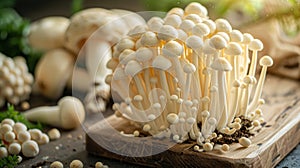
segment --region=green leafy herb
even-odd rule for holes
[[[72,0],[71,9],[72,14],[73,14],[81,10],[83,5],[83,1],[85,0]]]
[[[21,122],[27,126],[27,128],[31,129],[34,128],[43,129],[43,127],[41,123],[37,123],[37,124],[32,123],[25,118],[24,115],[21,114],[13,108],[15,107],[11,105],[8,105],[8,107],[6,111],[2,112],[0,112],[0,121],[5,120],[3,119],[9,118],[15,121],[16,122]]]
[[[30,23],[29,20],[22,18],[14,9],[10,8],[0,8],[0,19],[1,17],[0,24],[0,52],[10,57],[21,56],[25,57],[26,58],[29,69],[30,72],[34,72],[34,68],[37,62],[41,55],[41,53],[39,53],[33,50],[29,45],[27,41],[27,36],[29,32],[29,27]]]
[[[10,155],[4,158],[1,158],[0,161],[0,166],[1,168],[5,167],[9,168],[13,168],[18,165],[18,156],[16,155]]]

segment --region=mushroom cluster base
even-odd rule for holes
[[[106,149],[103,144],[99,145],[99,141],[108,145],[113,145],[120,151],[124,150],[133,152],[132,153],[152,147],[153,149],[164,143],[158,139],[152,139],[145,142],[138,140],[142,137],[116,139],[117,136],[111,133],[111,129],[107,127],[113,127],[120,131],[122,130],[126,133],[130,133],[137,129],[127,121],[120,118],[116,118],[114,115],[104,120],[95,123],[88,129],[87,136],[86,148],[89,153],[99,156],[111,158],[137,164],[151,166],[157,166],[164,167],[172,165],[181,166],[204,167],[273,167],[283,159],[300,141],[300,136],[294,136],[300,134],[299,126],[300,122],[300,87],[298,82],[269,75],[264,92],[266,103],[262,108],[265,111],[264,116],[266,123],[261,129],[260,132],[251,138],[252,144],[247,148],[242,147],[239,143],[230,144],[230,149],[226,152],[215,149],[209,152],[198,152],[194,151],[195,142],[191,141],[180,144],[177,144],[168,150],[153,156],[145,157],[129,157],[121,156]],[[133,149],[131,147],[143,142],[145,145],[143,149]],[[286,87],[278,89],[278,85]],[[107,125],[102,128],[101,125]],[[103,124],[104,122],[109,124]]]

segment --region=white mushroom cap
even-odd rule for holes
[[[22,131],[26,131],[27,129],[26,125],[20,122],[16,122],[18,123],[15,123],[13,127],[13,131],[17,134]]]
[[[31,139],[30,133],[27,131],[20,131],[17,135],[17,137],[18,141],[22,143],[26,141]]]
[[[31,140],[29,140],[27,141],[22,144],[22,154],[26,157],[35,157],[37,154],[38,156],[39,150],[38,144],[35,141]]]
[[[176,57],[180,56],[183,52],[183,46],[177,42],[175,41],[171,41],[167,42],[164,46],[162,50],[163,54],[170,57]]]
[[[113,77],[114,80],[121,80],[122,79],[127,78],[127,76],[123,68],[119,67],[117,67],[114,72]]]
[[[209,41],[210,46],[216,49],[216,50],[220,50],[226,47],[227,46],[227,42],[226,41],[222,36],[218,35],[214,35]]]
[[[117,43],[116,47],[119,52],[121,52],[125,50],[126,49],[133,49],[135,45],[135,42],[128,38],[123,38]]]
[[[230,40],[230,39],[229,35],[225,32],[219,32],[215,35],[219,35],[223,37],[226,41],[227,42],[231,41]]]
[[[242,42],[243,40],[243,34],[238,30],[231,30],[233,31],[229,33],[231,41],[234,42]]]
[[[70,168],[83,168],[83,163],[79,160],[73,160],[70,164]]]
[[[31,23],[28,37],[28,41],[31,47],[32,47],[38,50],[45,51],[52,49],[61,47],[64,45],[65,39],[65,32],[70,23],[69,19],[65,17],[59,16],[53,16],[51,17],[46,17],[44,18]]]
[[[182,41],[185,41],[186,40],[188,36],[186,32],[185,32],[181,29],[177,29],[178,35],[178,39]]]
[[[198,14],[200,16],[205,18],[206,16],[207,18],[208,13],[207,9],[199,3],[195,2],[191,2],[190,4],[185,7],[185,13],[188,14]]]
[[[261,66],[265,66],[269,67],[273,65],[273,59],[269,56],[263,56],[260,60],[259,62]]]
[[[159,42],[155,33],[150,31],[148,31],[144,33],[141,37],[141,43],[143,46],[152,47],[157,46]]]
[[[18,155],[21,151],[21,145],[18,143],[14,143],[16,142],[12,143],[8,146],[8,152],[13,155]]]
[[[193,28],[195,25],[195,23],[191,20],[183,20],[181,24],[180,25],[180,29],[181,29],[187,33],[191,33],[193,29]]]
[[[204,44],[203,45],[203,41],[202,38],[198,37],[199,36],[191,35],[193,36],[189,36],[186,40],[186,43],[187,47],[188,47],[196,51],[202,48]]]
[[[137,50],[136,51],[136,55],[135,53],[136,57],[136,61],[137,60],[141,62],[149,61],[150,59],[154,57],[154,54],[152,49],[146,47],[142,47]]]
[[[13,120],[9,118],[6,118],[1,121],[1,125],[6,124],[7,124],[13,127],[15,123],[14,120]]]
[[[218,19],[215,21],[216,25],[216,30],[219,32],[226,32],[228,33],[232,31],[232,28],[230,24],[226,19],[220,19],[222,18]]]
[[[126,49],[120,54],[119,59],[120,64],[126,65],[128,62],[134,59],[135,59],[135,51],[134,51],[130,49]]]
[[[128,36],[129,36],[136,39],[139,38],[140,38],[141,35],[147,31],[147,26],[145,25],[139,25],[135,27],[128,32]]]
[[[172,65],[171,61],[165,57],[160,55],[158,56],[156,56],[152,63],[152,66],[155,68],[162,69],[160,70],[165,70],[169,69]]]
[[[8,152],[6,148],[7,147],[0,147],[0,158],[4,158],[8,156]]]
[[[167,15],[164,20],[165,20],[164,24],[167,25],[174,26],[172,27],[178,28],[180,25],[182,21],[181,17],[179,15],[175,14],[169,14],[171,15]]]
[[[181,8],[176,7],[172,8],[172,9],[168,11],[167,15],[175,14],[182,17],[184,14],[184,10]]]
[[[232,66],[229,62],[228,60],[223,57],[219,57],[216,59],[215,60],[211,65],[211,69],[212,68],[216,70],[223,71],[230,71],[232,70]]]
[[[255,51],[261,51],[263,48],[263,44],[259,39],[255,39],[251,41],[249,45],[249,49]]]
[[[128,75],[132,76],[132,77],[136,75],[137,73],[141,72],[143,68],[142,67],[136,60],[132,60],[128,62],[125,68],[125,73]]]
[[[197,35],[201,37],[206,36],[210,33],[210,29],[209,28],[206,24],[202,23],[197,23],[193,28],[193,30],[192,31],[194,35]]]
[[[179,122],[179,118],[177,114],[173,113],[171,113],[167,115],[167,120],[170,124],[174,124]]]
[[[248,33],[244,33],[243,36],[243,43],[246,44],[251,44],[249,43],[253,40],[253,36],[252,35]]]
[[[225,54],[235,56],[240,55],[242,52],[242,48],[238,43],[234,42],[229,42],[227,48],[225,50]]]
[[[154,32],[159,32],[159,31],[163,25],[164,23],[163,19],[162,19],[158,17],[152,17],[147,23],[147,24],[149,28],[149,30],[153,31]]]
[[[195,65],[191,63],[186,63],[188,64],[185,64],[183,68],[184,72],[190,74],[196,71],[196,69]]]
[[[102,8],[88,8],[90,9],[85,9],[80,11],[80,12],[75,13],[70,19],[70,24],[65,33],[65,38],[66,40],[65,47],[71,51],[76,54],[78,54],[85,42],[90,36],[93,33],[99,28],[105,24],[117,18],[118,18],[118,16],[113,14],[114,13],[110,11]]]
[[[190,20],[194,22],[195,24],[199,23],[203,21],[203,17],[202,19],[199,15],[195,14],[189,14],[185,16],[184,19],[186,20]]]
[[[178,37],[178,33],[176,29],[172,26],[168,25],[163,25],[159,30],[158,34],[158,38],[162,40],[168,41],[176,39]]]
[[[211,34],[212,33],[215,32],[216,28],[216,23],[213,21],[209,19],[207,19],[202,22],[207,25],[210,29]]]

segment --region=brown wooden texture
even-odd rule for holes
[[[276,77],[269,75],[267,79],[263,94],[266,103],[262,108],[264,113],[264,117],[267,123],[258,134],[251,138],[252,142],[251,146],[247,148],[243,148],[238,144],[234,144],[230,145],[230,151],[226,152],[215,150],[211,152],[193,152],[194,143],[190,142],[181,144],[177,144],[165,152],[151,156],[145,157],[131,157],[121,156],[107,150],[95,142],[104,141],[109,144],[115,143],[116,150],[140,150],[144,149],[134,149],[129,146],[124,147],[124,141],[128,144],[141,143],[138,141],[133,141],[129,138],[121,139],[111,136],[108,127],[111,126],[120,131],[131,132],[137,128],[132,127],[128,122],[122,119],[112,116],[91,126],[87,131],[86,140],[86,148],[88,152],[96,155],[115,159],[136,164],[153,167],[164,167],[168,166],[185,167],[269,167],[273,167],[283,159],[300,141],[300,82]],[[165,144],[157,140],[147,142],[143,142],[146,149],[150,148],[163,147]],[[103,122],[108,123],[110,124],[103,124]]]

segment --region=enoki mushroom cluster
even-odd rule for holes
[[[122,98],[122,102],[114,103],[113,108],[117,116],[129,119],[139,126],[142,130],[158,138],[169,138],[180,143],[190,138],[209,151],[215,143],[228,143],[224,137],[232,137],[234,142],[249,142],[248,137],[264,122],[260,108],[264,102],[261,96],[267,68],[273,64],[271,57],[265,56],[258,61],[257,53],[263,49],[263,43],[258,39],[254,39],[251,34],[242,33],[238,30],[233,30],[229,22],[224,19],[211,20],[207,15],[207,9],[198,3],[190,3],[184,10],[180,8],[174,8],[168,12],[165,18],[154,17],[149,20],[146,25],[138,26],[133,29],[113,47],[113,56],[106,66],[114,71],[105,80],[111,85],[112,92],[116,92]],[[257,63],[262,67],[259,79],[255,77]]]

